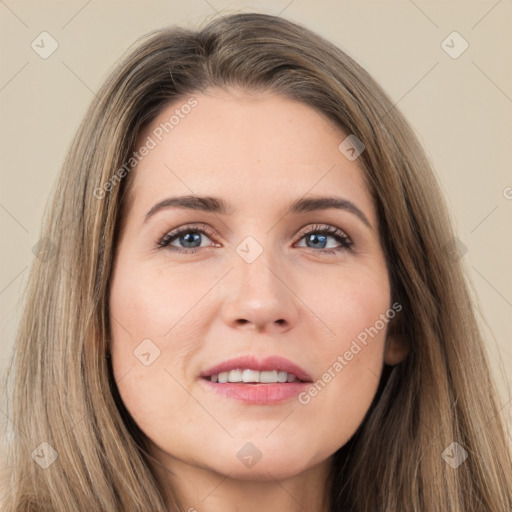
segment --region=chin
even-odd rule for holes
[[[234,458],[230,458],[222,461],[218,460],[214,467],[209,466],[211,470],[224,475],[230,475],[230,478],[242,480],[265,481],[281,480],[293,477],[309,469],[322,461],[314,461],[310,459],[306,459],[303,453],[294,456],[290,456],[290,450],[281,448],[278,452],[273,452],[261,450],[261,458],[256,461],[247,460],[245,463],[243,454]]]

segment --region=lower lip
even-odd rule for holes
[[[216,383],[204,378],[199,379],[211,390],[223,396],[248,403],[263,405],[271,405],[281,403],[296,397],[308,387],[312,383],[302,382],[266,384],[238,383]]]

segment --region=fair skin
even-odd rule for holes
[[[217,393],[199,375],[211,366],[239,356],[282,356],[304,369],[314,383],[343,356],[360,333],[372,326],[392,305],[387,267],[378,234],[378,217],[357,160],[351,162],[337,148],[346,135],[320,112],[304,104],[271,93],[211,90],[193,95],[198,103],[140,162],[133,176],[133,189],[116,254],[110,294],[112,367],[124,404],[149,441],[163,488],[171,488],[186,510],[204,512],[329,510],[326,484],[334,453],[349,440],[361,423],[375,395],[384,363],[397,365],[406,355],[405,348],[382,329],[341,369],[309,402],[294,396],[266,404],[248,402]],[[159,209],[145,221],[146,214],[154,205],[170,196],[215,196],[233,206],[225,213],[172,207]],[[286,213],[288,207],[294,200],[335,195],[353,203],[369,223],[347,208]],[[186,98],[166,107],[139,138],[140,145],[184,103]],[[337,227],[352,244],[347,248],[331,233],[323,235],[316,225]],[[193,223],[189,230],[171,239],[167,248],[156,245],[168,232]],[[159,356],[146,366],[134,354],[143,340],[148,340],[143,351],[148,362],[159,348]],[[240,247],[253,254],[259,246],[263,252],[252,262],[241,257]],[[239,245],[250,235],[258,245]],[[206,225],[211,234],[200,233],[198,224]],[[331,255],[326,251],[341,248]]]

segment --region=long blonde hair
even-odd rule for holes
[[[503,512],[512,509],[512,463],[495,387],[463,270],[457,256],[442,249],[455,238],[441,194],[427,158],[405,118],[369,74],[341,50],[304,27],[275,16],[251,13],[219,17],[198,31],[172,27],[148,33],[110,75],[90,107],[70,147],[42,229],[40,254],[33,261],[12,363],[14,373],[12,407],[7,411],[16,427],[8,455],[13,477],[5,509],[9,512],[125,511],[164,512],[168,509],[147,453],[146,440],[121,402],[110,364],[108,297],[114,250],[133,172],[118,173],[132,156],[139,133],[169,102],[187,98],[212,86],[272,91],[317,108],[348,133],[356,135],[366,147],[359,160],[379,215],[380,235],[390,272],[393,298],[404,307],[394,329],[409,342],[410,351],[404,362],[392,367],[385,366],[377,395],[357,432],[334,456],[334,470],[330,478],[332,511]],[[455,441],[469,456],[456,470],[445,462],[441,454]],[[36,463],[38,455],[46,461],[46,469]],[[179,503],[171,503],[172,510],[181,510]]]

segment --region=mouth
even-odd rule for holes
[[[226,397],[252,404],[267,405],[277,404],[297,396],[313,379],[299,366],[286,359],[279,356],[268,357],[263,360],[259,360],[252,356],[247,356],[229,360],[203,371],[200,375],[200,379],[205,385],[207,389]]]
[[[251,369],[234,369],[232,370],[210,375],[204,378],[213,382],[221,384],[226,383],[257,384],[287,383],[296,382],[305,382],[292,373],[280,370],[275,370],[259,371]]]
[[[211,382],[226,383],[260,383],[267,384],[274,383],[307,382],[312,382],[310,375],[302,368],[288,359],[280,356],[270,356],[260,360],[250,355],[227,360],[210,368],[201,373],[200,377],[210,380]]]

